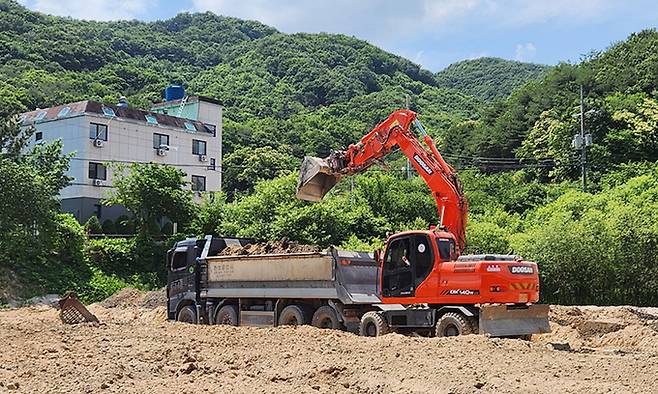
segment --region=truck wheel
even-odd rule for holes
[[[362,316],[359,328],[359,335],[371,337],[375,337],[387,334],[393,332],[384,318],[379,312],[373,311],[369,311]]]
[[[463,335],[473,334],[477,333],[477,329],[474,324],[473,320],[460,313],[448,312],[441,316],[437,322],[435,328],[435,337],[443,337]]]
[[[233,305],[223,305],[218,311],[215,316],[214,324],[219,325],[225,325],[238,326],[238,317],[237,308]]]
[[[317,309],[313,315],[311,323],[314,327],[325,329],[340,329],[341,324],[335,311],[332,307],[324,305]]]
[[[191,323],[193,324],[196,323],[196,312],[193,306],[189,305],[184,307],[179,311],[179,312],[176,320],[180,322]]]
[[[296,305],[287,305],[282,311],[279,316],[278,322],[278,326],[293,325],[293,326],[306,324],[307,323],[304,312],[302,308]]]

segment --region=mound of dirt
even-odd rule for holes
[[[652,352],[658,354],[658,310],[654,308],[642,308],[630,306],[608,307],[586,306],[565,306],[553,305],[549,316],[552,331],[550,334],[536,335],[534,340],[541,343],[562,342],[568,342],[573,349],[615,349],[636,352]]]
[[[105,308],[126,308],[137,307],[149,309],[166,306],[166,292],[165,288],[159,290],[146,292],[138,290],[134,288],[125,288],[104,300],[99,304]]]
[[[301,244],[295,241],[291,241],[285,238],[278,241],[270,241],[262,243],[248,244],[244,246],[229,246],[219,253],[220,256],[241,255],[252,255],[275,254],[285,254],[311,252],[318,252],[321,250],[318,246]]]

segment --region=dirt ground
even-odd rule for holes
[[[532,342],[510,339],[492,339],[476,335],[448,338],[423,338],[392,334],[377,338],[365,338],[338,331],[301,327],[259,329],[247,327],[203,326],[166,322],[162,292],[141,293],[133,290],[125,290],[102,303],[89,306],[101,321],[102,325],[84,324],[69,326],[60,323],[56,308],[41,306],[0,311],[0,392],[51,393],[188,393],[211,392],[249,393],[419,393],[423,392],[444,393],[598,393],[658,393],[658,309],[623,307],[553,307],[551,314],[553,334],[534,336]],[[570,351],[552,350],[550,343],[569,343]]]

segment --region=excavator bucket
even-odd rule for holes
[[[79,301],[74,293],[69,293],[59,300],[60,312],[60,318],[64,324],[76,324],[86,322],[90,322],[99,323],[99,320]]]
[[[309,201],[320,201],[328,192],[340,179],[340,175],[334,173],[326,160],[320,158],[307,156],[304,159],[301,166],[297,187],[296,196],[299,199]]]
[[[481,334],[487,334],[493,337],[506,337],[545,333],[549,333],[550,329],[548,316],[549,312],[549,305],[541,304],[533,304],[520,306],[512,305],[485,305],[480,307],[479,326],[479,330]]]

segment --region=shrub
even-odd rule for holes
[[[83,226],[88,234],[101,234],[103,233],[103,229],[99,220],[97,216],[93,215],[92,215]]]

